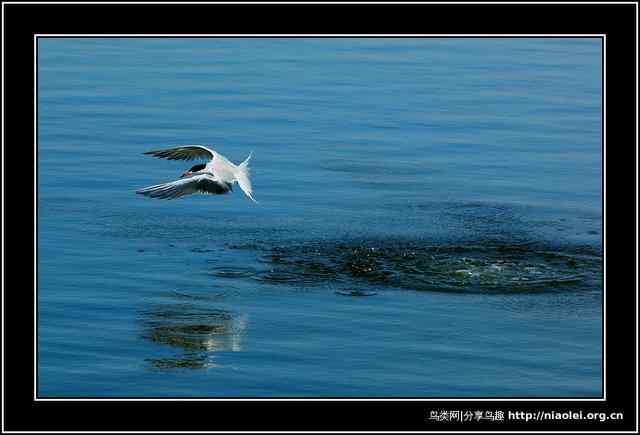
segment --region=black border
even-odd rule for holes
[[[607,334],[634,343],[624,348],[616,339],[607,340],[607,402],[509,401],[476,402],[473,398],[463,402],[335,401],[287,402],[262,399],[241,402],[165,401],[124,402],[120,401],[33,401],[33,281],[23,278],[34,274],[20,269],[33,266],[33,209],[26,220],[24,210],[33,207],[33,198],[23,194],[33,190],[31,174],[25,178],[24,167],[5,165],[7,183],[20,178],[22,190],[5,189],[6,270],[15,272],[5,280],[4,295],[8,309],[4,311],[4,395],[4,430],[435,430],[542,430],[550,426],[549,422],[480,422],[474,425],[428,421],[428,411],[444,409],[475,409],[621,411],[626,415],[622,422],[554,421],[556,430],[632,430],[636,427],[637,367],[636,293],[627,290],[637,263],[631,235],[636,236],[634,201],[608,199],[606,215],[607,257]],[[588,34],[603,33],[607,35],[607,191],[628,192],[636,199],[635,168],[626,147],[637,146],[635,134],[637,85],[635,81],[637,5],[567,4],[502,4],[318,5],[306,4],[274,5],[156,4],[152,5],[88,4],[3,4],[5,96],[5,153],[17,152],[17,157],[7,161],[32,161],[33,127],[33,34],[49,33],[188,34],[207,33],[321,33],[528,34]],[[249,417],[240,421],[233,411],[239,411]]]

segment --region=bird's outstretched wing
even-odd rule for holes
[[[146,152],[143,154],[171,160],[183,160],[206,159],[210,160],[214,158],[215,153],[210,149],[201,145],[185,145],[179,147],[163,150],[154,150]]]
[[[211,194],[223,194],[231,191],[231,185],[219,180],[208,174],[203,174],[181,179],[175,181],[152,186],[138,190],[135,192],[153,198],[164,199],[173,199],[196,193]]]

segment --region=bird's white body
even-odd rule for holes
[[[220,154],[202,145],[185,145],[176,148],[146,152],[145,154],[172,160],[182,160],[209,159],[205,165],[196,165],[192,169],[199,168],[185,172],[181,178],[175,181],[148,187],[137,191],[137,193],[154,198],[167,199],[172,199],[195,193],[214,194],[225,194],[232,190],[233,184],[237,182],[242,190],[252,201],[256,202],[252,195],[252,187],[249,176],[249,169],[248,165],[251,155],[237,166]]]
[[[222,181],[230,183],[237,181],[236,176],[238,166],[229,161],[227,158],[217,153],[216,152],[216,157],[207,163],[205,169],[209,173],[214,174]]]

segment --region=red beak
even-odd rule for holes
[[[183,177],[191,176],[192,174],[192,172],[191,171],[187,171],[185,172],[184,172],[180,178],[185,178]]]

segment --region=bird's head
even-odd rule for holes
[[[191,168],[183,173],[180,177],[181,178],[187,177],[193,175],[193,173],[204,169],[206,165],[204,164],[200,164],[196,165]]]

